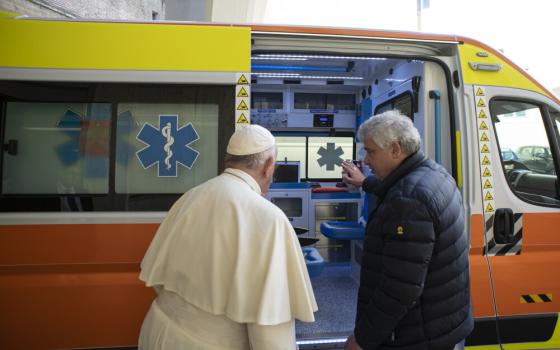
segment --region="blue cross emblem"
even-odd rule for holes
[[[199,152],[188,146],[199,139],[199,135],[190,123],[178,129],[178,115],[159,115],[159,129],[146,122],[137,136],[137,140],[147,145],[136,153],[139,160],[145,170],[157,163],[158,169],[158,177],[177,177],[177,162],[190,170],[198,157]]]

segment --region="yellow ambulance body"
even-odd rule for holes
[[[477,41],[455,36],[369,30],[253,25],[71,21],[22,18],[4,12],[0,17],[0,111],[3,151],[0,162],[2,187],[0,200],[0,349],[92,348],[136,346],[141,322],[155,294],[138,280],[139,263],[167,209],[181,193],[221,172],[226,143],[237,124],[259,123],[276,131],[308,132],[338,130],[352,134],[361,120],[377,112],[397,107],[411,117],[422,134],[424,152],[448,168],[462,190],[468,224],[475,330],[467,340],[468,347],[487,349],[560,349],[560,190],[560,100],[498,51]],[[196,137],[184,138],[195,152],[169,174],[147,150],[150,146],[140,131],[145,125],[148,134],[161,116],[173,116],[186,126],[189,122],[198,130]],[[330,106],[329,97],[352,95],[350,106],[335,99]],[[317,107],[310,103],[326,97],[327,105]]]

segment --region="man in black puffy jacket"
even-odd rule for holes
[[[365,179],[352,163],[344,163],[343,181],[356,185],[362,185],[363,189],[377,195],[377,206],[370,212],[366,230],[363,252],[355,329],[346,342],[345,349],[363,349],[450,350],[461,345],[473,328],[469,281],[468,242],[464,224],[464,212],[461,195],[454,180],[443,167],[424,156],[420,149],[421,137],[410,119],[395,111],[390,111],[372,117],[361,126],[358,133],[366,151],[365,162],[375,174]]]

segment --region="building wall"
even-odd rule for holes
[[[211,21],[212,0],[165,0],[166,7],[165,20],[188,21],[207,22]]]
[[[48,17],[71,18],[121,19],[140,20],[165,19],[165,0],[98,0],[94,1],[88,0],[0,0],[0,10],[4,10],[29,16]]]
[[[35,17],[82,18],[129,20],[170,20],[229,23],[261,23],[267,6],[267,0],[0,0],[0,10],[14,12],[24,15]]]
[[[166,19],[169,20],[214,22],[221,23],[261,23],[267,6],[267,0],[165,0],[166,6]]]

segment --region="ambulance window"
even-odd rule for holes
[[[412,99],[412,95],[410,92],[406,92],[382,103],[375,108],[374,114],[379,114],[390,110],[397,109],[403,114],[407,116],[413,120]]]
[[[511,188],[520,198],[533,203],[547,205],[560,205],[560,199],[556,190],[556,179],[555,162],[547,135],[542,113],[538,105],[525,102],[502,100],[492,100],[490,107],[499,146],[502,163],[506,178]]]
[[[218,123],[219,108],[216,104],[172,103],[120,103],[117,107],[117,126],[115,180],[115,192],[120,194],[149,193],[173,194],[183,192],[209,179],[218,173]]]
[[[103,103],[50,103],[28,102],[8,102],[6,106],[4,141],[6,145],[3,160],[2,185],[2,194],[106,194],[108,190],[111,104]]]
[[[55,212],[78,211],[110,212],[117,211],[167,211],[181,194],[222,172],[227,141],[235,128],[235,90],[230,86],[159,84],[136,84],[45,82],[0,82],[0,143],[4,145],[0,160],[1,185],[0,212]]]

